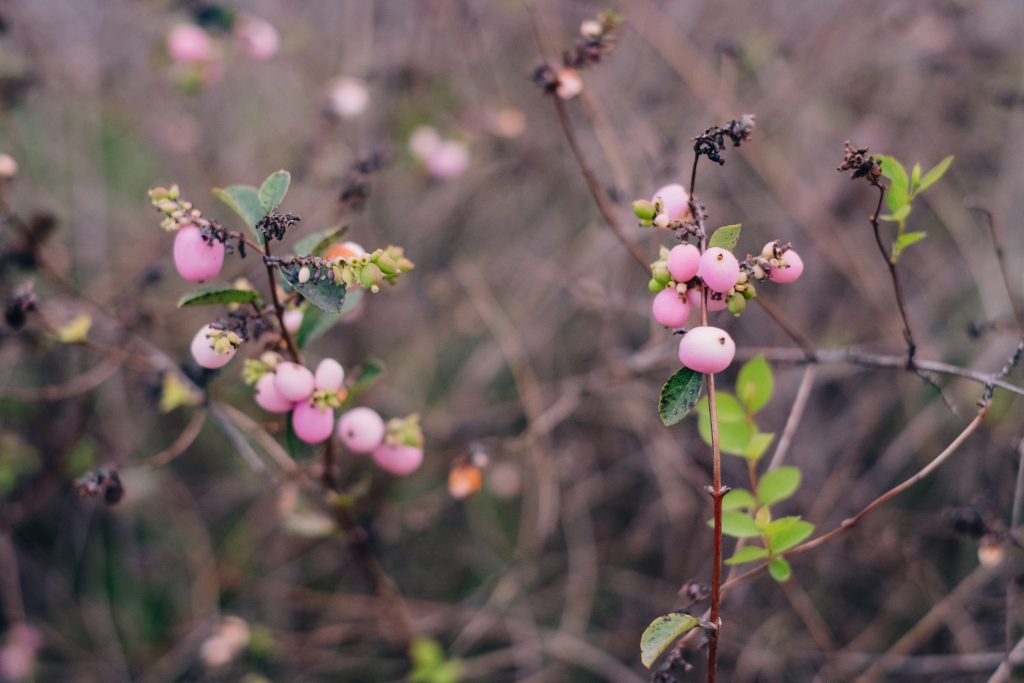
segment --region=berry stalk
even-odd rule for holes
[[[267,272],[270,294],[275,313],[280,327],[282,337],[286,344],[290,356],[295,363],[301,363],[299,353],[290,332],[289,332],[284,319],[285,314],[283,306],[278,297],[273,265],[268,262],[265,264]],[[268,260],[271,256],[270,239],[264,239],[264,254]]]

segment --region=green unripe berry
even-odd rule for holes
[[[648,284],[648,288],[650,292],[655,293],[662,291],[665,287],[667,283],[661,283],[656,279],[652,278]]]
[[[652,278],[663,285],[665,285],[671,280],[671,275],[666,265],[659,262],[652,270]]]
[[[750,300],[756,298],[757,294],[755,289],[752,284],[747,284],[742,292],[742,295],[745,299]]]
[[[652,221],[657,213],[656,205],[652,202],[647,200],[637,200],[632,203],[633,214],[642,221]]]
[[[728,297],[727,304],[728,309],[733,315],[738,317],[744,310],[746,306],[746,299],[742,293],[734,293]]]

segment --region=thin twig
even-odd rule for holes
[[[875,186],[879,191],[878,203],[874,212],[869,218],[878,249],[886,264],[892,281],[896,300],[903,325],[903,333],[907,348],[907,367],[913,369],[917,347],[906,310],[903,294],[896,266],[884,245],[880,233],[880,225],[879,218],[887,187],[876,181]]]
[[[989,209],[976,201],[968,202],[968,207],[982,214],[986,221],[1003,280],[1015,319],[1021,332],[1024,333],[1024,303],[1013,285],[1013,279],[1007,262],[1003,245],[994,216]]]
[[[301,363],[299,352],[290,333],[284,323],[284,310],[277,293],[276,281],[274,275],[274,267],[269,262],[265,262],[268,279],[268,285],[272,302],[279,325],[281,334],[286,344],[289,353],[292,359],[296,363]],[[264,244],[264,254],[267,259],[271,258],[270,238],[267,238]]]

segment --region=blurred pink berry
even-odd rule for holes
[[[369,408],[363,407],[358,407],[348,411],[341,416],[337,428],[337,434],[346,447],[350,450],[357,453],[369,453],[382,443],[386,430],[384,422],[377,412]]]
[[[442,142],[427,156],[425,163],[428,170],[434,177],[443,180],[452,179],[462,175],[468,169],[470,162],[469,152],[466,145],[458,141],[448,140]]]
[[[689,315],[690,309],[688,304],[684,301],[682,296],[674,288],[670,287],[663,290],[656,295],[653,301],[652,311],[654,319],[660,324],[672,329],[683,327]]]
[[[282,396],[278,391],[275,384],[275,373],[269,372],[262,376],[255,386],[255,400],[259,406],[267,412],[276,413],[284,413],[292,410],[293,403]]]
[[[694,310],[699,311],[702,309],[702,291],[698,288],[694,287],[687,290],[686,296],[687,302]],[[709,296],[709,301],[708,312],[717,312],[727,309],[727,302],[723,299],[714,299]]]
[[[720,372],[729,366],[735,355],[735,345],[730,335],[722,329],[709,326],[700,326],[689,330],[680,341],[679,350],[679,359],[684,366],[697,372],[706,373],[715,373]]]
[[[441,145],[442,141],[438,133],[433,127],[423,125],[417,127],[412,133],[409,139],[409,147],[412,154],[421,160],[426,160]]]
[[[722,293],[728,292],[735,284],[740,274],[739,264],[736,258],[730,251],[717,247],[713,247],[706,250],[701,256],[698,271],[698,275],[711,290]]]
[[[373,450],[373,457],[376,463],[383,469],[398,476],[404,476],[412,473],[419,467],[423,459],[423,448],[407,445],[391,445],[383,443]]]
[[[274,371],[275,381],[275,387],[280,395],[287,400],[295,402],[306,401],[312,394],[315,389],[315,381],[313,373],[306,368],[294,362],[281,362]]]
[[[334,410],[328,407],[321,408],[306,401],[297,404],[292,414],[292,426],[295,433],[302,441],[313,444],[320,443],[328,439],[334,429]]]
[[[284,327],[289,333],[294,334],[300,329],[304,316],[302,309],[291,309],[284,312],[283,317],[283,321]]]
[[[676,282],[685,283],[697,276],[701,254],[697,247],[689,244],[681,244],[671,248],[667,261],[667,267],[672,277]]]
[[[198,227],[191,225],[178,229],[173,246],[173,256],[176,268],[181,276],[188,281],[201,282],[216,276],[220,271],[223,265],[225,253],[225,248],[222,242],[215,240],[205,241]]]
[[[796,251],[789,249],[782,255],[781,260],[786,267],[775,267],[770,269],[769,277],[772,281],[784,284],[795,282],[802,274],[804,267],[802,259]]]
[[[369,103],[369,92],[364,81],[350,77],[341,77],[331,82],[328,86],[326,105],[327,111],[333,115],[345,119],[353,118],[364,112]]]
[[[581,93],[583,88],[583,83],[580,73],[576,70],[565,66],[558,74],[558,83],[556,87],[556,93],[558,97],[564,100],[572,99]]]
[[[342,366],[338,361],[328,358],[324,358],[318,365],[315,374],[315,388],[319,390],[336,391],[341,388],[344,380],[344,370]]]
[[[265,20],[254,17],[245,17],[240,21],[236,30],[236,35],[241,42],[243,50],[250,59],[260,61],[269,59],[276,55],[280,46],[280,37],[275,27]]]
[[[209,369],[215,369],[223,367],[232,359],[236,351],[235,347],[228,345],[226,351],[222,353],[214,349],[214,341],[212,336],[223,331],[218,330],[207,324],[197,332],[191,344],[191,353],[198,364],[202,367]]]
[[[664,212],[668,217],[670,221],[681,220],[689,214],[689,196],[684,187],[678,184],[669,184],[659,189],[654,195],[650,201],[655,202],[660,198],[662,200]]]
[[[213,50],[213,41],[207,32],[194,24],[187,23],[175,26],[168,34],[166,40],[167,51],[172,61],[179,63],[192,63],[204,61],[211,57]]]

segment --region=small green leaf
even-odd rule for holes
[[[699,625],[699,620],[691,615],[680,612],[675,612],[657,618],[646,628],[641,637],[641,661],[645,667],[650,668],[666,650],[670,648],[686,633]]]
[[[790,523],[768,535],[768,544],[773,554],[780,554],[794,547],[802,542],[812,534],[815,528],[813,524],[799,518],[794,518]]]
[[[268,214],[279,206],[287,192],[290,184],[291,177],[289,172],[281,170],[269,175],[262,184],[258,191],[258,199],[263,211],[263,215]]]
[[[769,572],[773,579],[780,583],[788,580],[791,576],[792,572],[790,564],[786,559],[780,557],[772,559],[769,565]]]
[[[248,304],[253,303],[261,307],[262,301],[259,292],[252,290],[238,289],[229,285],[213,285],[195,289],[181,297],[177,304],[179,308],[191,306],[211,305],[232,303],[241,304]]]
[[[745,411],[735,396],[726,392],[716,392],[716,408],[718,423],[719,446],[721,451],[729,454],[740,455],[745,451],[755,430]],[[698,428],[700,436],[707,444],[711,444],[711,426],[707,397],[703,397],[696,406],[698,414]]]
[[[737,397],[749,414],[755,414],[767,403],[773,392],[773,378],[771,370],[763,355],[758,355],[745,363],[739,371],[736,385]]]
[[[801,473],[797,467],[787,466],[768,471],[762,476],[757,488],[757,499],[761,506],[768,506],[785,499],[792,495],[798,487],[801,479]]]
[[[234,185],[227,188],[213,188],[213,194],[239,215],[254,234],[259,244],[263,245],[263,236],[255,227],[257,222],[267,214],[260,201],[258,189],[245,185]]]
[[[920,188],[921,167],[919,163],[915,163],[912,172],[910,184],[910,190],[912,194],[916,193]]]
[[[923,191],[942,178],[955,158],[951,155],[946,157],[924,175],[920,182],[920,190]]]
[[[58,341],[65,344],[77,344],[86,341],[92,324],[92,319],[90,315],[83,313],[76,316],[71,320],[55,330]]]
[[[703,384],[703,375],[692,370],[684,367],[671,376],[662,388],[659,400],[659,416],[665,426],[671,426],[681,421],[689,412],[697,401]]]
[[[897,262],[906,248],[925,238],[928,233],[921,231],[915,232],[906,232],[899,236],[893,241],[890,259],[893,264]]]
[[[741,564],[763,559],[769,556],[768,550],[763,547],[751,546],[746,546],[736,551],[733,556],[725,560],[724,564],[730,565]]]
[[[774,433],[767,433],[757,432],[751,436],[749,441],[743,452],[739,454],[743,457],[749,459],[756,461],[760,459],[770,446],[774,438]]]
[[[741,231],[741,223],[721,227],[714,231],[707,244],[708,248],[717,247],[731,251],[737,245]]]
[[[897,211],[891,214],[884,214],[879,217],[885,221],[899,223],[905,221],[911,212],[912,208],[911,204],[907,203]]]
[[[890,211],[894,214],[909,202],[909,187],[907,175],[903,165],[893,156],[876,154],[875,158],[880,162],[883,175],[891,181],[886,193],[886,201]]]
[[[751,492],[741,488],[732,489],[723,497],[722,504],[723,511],[748,510],[756,507],[756,502]]]
[[[303,256],[323,256],[327,249],[348,230],[348,226],[341,226],[313,232],[295,243],[293,250],[296,255]]]
[[[159,404],[161,412],[168,413],[181,406],[198,405],[202,400],[202,395],[184,383],[176,372],[168,371],[163,374],[161,393]]]
[[[734,537],[741,538],[760,536],[761,532],[756,525],[754,519],[744,512],[736,511],[722,512],[722,530],[724,534]],[[708,521],[708,525],[713,527],[714,519]]]
[[[300,269],[296,268],[291,271],[281,271],[282,275],[291,287],[295,289],[305,298],[314,305],[324,311],[331,313],[341,313],[346,296],[346,286],[342,283],[337,283],[322,275],[316,283],[312,278],[303,284],[298,281],[298,274]]]

